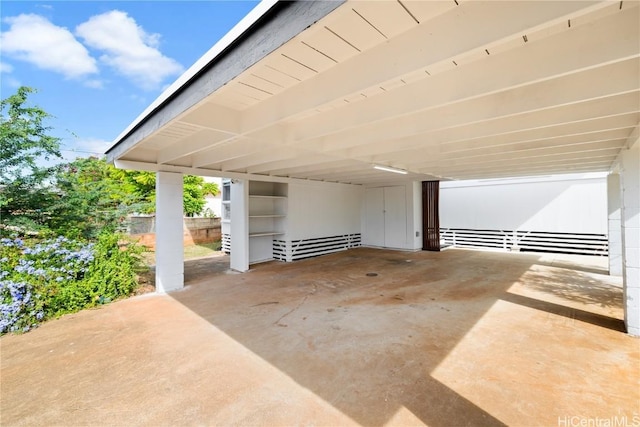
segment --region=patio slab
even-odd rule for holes
[[[640,341],[623,334],[621,280],[606,275],[606,258],[485,252],[450,249],[439,253],[390,251],[362,248],[288,264],[276,263],[259,264],[243,275],[226,270],[227,257],[200,260],[185,289],[168,295],[144,295],[51,321],[29,334],[1,338],[0,421],[2,425],[461,425],[567,425],[589,419],[640,421]]]

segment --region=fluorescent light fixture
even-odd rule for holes
[[[402,174],[407,174],[408,172],[404,170],[399,169],[390,167],[375,165],[373,167],[378,170],[395,173]]]

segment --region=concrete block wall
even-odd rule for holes
[[[204,243],[212,243],[221,240],[221,226],[219,218],[183,218],[183,236],[182,240],[183,246],[189,246]],[[130,235],[139,243],[155,251],[156,242],[155,223],[155,217],[151,216],[145,216],[143,217],[133,217],[130,229]]]
[[[635,336],[640,336],[640,139],[637,138],[628,149],[623,149],[620,156],[620,171],[622,194],[622,207],[621,228],[625,311],[625,321],[628,333]]]

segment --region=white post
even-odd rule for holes
[[[621,221],[624,295],[626,331],[631,335],[640,336],[640,139],[637,139],[629,149],[623,149],[621,157],[622,207],[622,217]]]
[[[184,284],[183,228],[183,177],[181,173],[157,172],[156,177],[156,292],[163,293],[183,288]]]
[[[230,229],[231,244],[230,265],[231,269],[241,272],[249,271],[249,237],[248,214],[248,205],[249,201],[248,194],[249,180],[238,180],[234,179],[231,183],[231,214]]]
[[[613,276],[623,276],[622,250],[621,219],[621,198],[620,175],[616,173],[610,173],[607,178],[608,224],[608,241],[609,263],[609,274]]]

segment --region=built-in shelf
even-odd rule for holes
[[[288,187],[286,183],[281,183],[254,181],[249,181],[248,192],[247,215],[248,219],[249,259],[250,264],[261,262],[273,259],[273,240],[285,235],[286,225]]]

